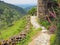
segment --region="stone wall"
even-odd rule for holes
[[[41,18],[45,17],[43,16],[47,14],[47,4],[48,0],[38,0],[37,12],[37,16],[40,18]]]
[[[30,16],[26,17],[28,22],[27,23],[27,24],[24,30],[22,31],[17,35],[12,36],[12,37],[7,40],[2,40],[0,41],[0,45],[15,45],[21,41],[26,38],[26,36],[29,32],[31,23],[30,22]]]

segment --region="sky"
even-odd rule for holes
[[[37,4],[37,0],[1,0],[11,4]]]

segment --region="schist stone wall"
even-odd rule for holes
[[[37,11],[37,15],[39,18],[43,18],[47,13],[47,4],[48,0],[38,0]]]

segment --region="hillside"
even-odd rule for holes
[[[4,4],[5,7],[5,5],[9,7],[17,10],[18,11],[20,12],[18,13],[25,14],[26,14],[26,11],[22,8],[15,5],[9,4],[2,1],[0,1],[0,3],[3,7]]]
[[[19,17],[22,17],[25,13],[26,15],[26,11],[24,11],[24,9],[20,7],[18,7],[14,5],[9,4],[2,1],[0,1],[0,29],[1,29],[12,26],[14,23],[15,22],[19,19],[21,18]]]
[[[10,4],[7,3],[9,2],[6,3],[2,1],[0,1],[0,45],[60,45],[60,7],[58,3],[60,2],[59,0],[58,1],[57,3],[57,0],[48,0],[50,1],[39,0],[38,3],[38,7],[36,6],[22,5],[22,9],[20,5],[19,8],[17,4],[17,6]],[[47,6],[46,4],[47,2]]]
[[[38,6],[34,4],[22,4],[18,5],[15,5],[21,7],[24,9],[26,9],[24,10],[28,12],[31,8],[36,7]]]
[[[30,6],[24,9],[28,11],[27,12],[31,9],[35,7],[38,7],[36,6]]]

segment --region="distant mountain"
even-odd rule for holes
[[[26,7],[25,9],[27,12],[31,9],[35,7],[38,7],[36,6],[28,6],[30,7]]]
[[[17,6],[24,8],[36,6],[37,5],[31,4],[19,4],[21,5],[17,4]]]
[[[27,11],[34,7],[37,7],[37,5],[31,4],[19,4],[21,5],[16,5],[23,8]]]
[[[16,5],[9,4],[2,1],[0,1],[0,29],[3,28],[12,26],[14,23],[12,22],[15,22],[20,19],[20,18],[26,14],[26,12],[23,8],[15,6]]]
[[[0,1],[0,4],[2,4],[6,5],[11,8],[16,9],[19,13],[24,14],[26,14],[26,11],[21,7],[14,5],[6,3],[2,1]]]

